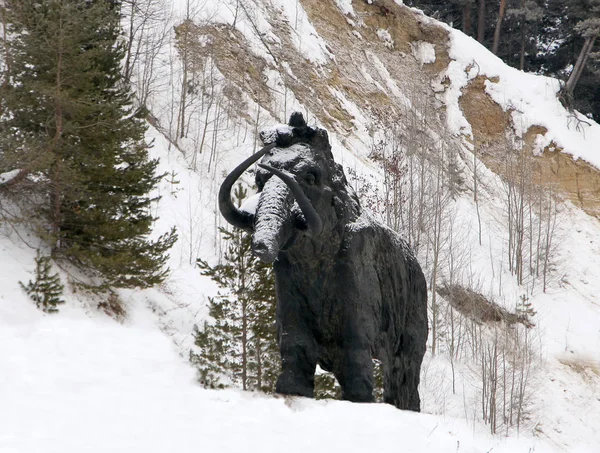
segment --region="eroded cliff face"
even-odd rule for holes
[[[440,140],[451,146],[472,148],[484,164],[494,172],[506,177],[506,154],[516,146],[533,159],[530,168],[537,183],[554,186],[558,192],[591,215],[600,216],[600,171],[582,160],[575,160],[553,143],[534,155],[535,142],[548,131],[542,126],[531,126],[521,138],[516,136],[510,111],[505,111],[486,91],[486,81],[497,83],[498,79],[478,76],[470,80],[462,90],[459,100],[460,109],[471,127],[472,135],[459,135],[448,133],[444,90],[449,84],[445,74],[451,61],[448,48],[449,34],[447,29],[418,12],[392,0],[352,1],[353,15],[345,15],[335,1],[301,0],[301,4],[317,34],[324,42],[325,59],[317,62],[310,58],[310,49],[297,39],[296,25],[269,2],[262,2],[263,14],[271,28],[272,34],[262,36],[260,44],[267,50],[264,57],[256,55],[241,33],[226,25],[210,25],[202,28],[202,33],[212,36],[216,51],[216,63],[220,71],[274,117],[284,123],[291,110],[287,103],[288,95],[307,107],[325,127],[345,137],[351,137],[360,125],[366,125],[369,132],[399,124],[407,137],[419,129],[422,133],[416,146],[426,146]],[[265,88],[265,73],[280,74],[269,90]],[[284,100],[273,95],[274,91],[285,92]]]
[[[536,183],[553,187],[557,193],[567,199],[590,215],[596,217],[600,217],[600,170],[581,159],[576,160],[553,142],[541,150],[536,150],[536,142],[549,131],[545,127],[533,125],[524,133],[519,147],[529,160],[530,164],[527,170],[532,171],[531,176]],[[463,91],[460,100],[461,110],[471,126],[473,133],[474,148],[479,158],[494,172],[505,176],[507,169],[505,163],[513,128],[510,112],[506,111],[485,92],[485,81],[498,82],[481,76],[472,80]]]
[[[330,53],[325,61],[313,62],[307,43],[298,42],[298,34],[294,29],[295,25],[268,2],[261,3],[263,17],[269,22],[270,33],[262,35],[259,45],[264,51],[261,56],[253,51],[253,43],[248,42],[242,34],[229,25],[204,25],[195,31],[211,42],[212,52],[219,71],[276,118],[285,123],[291,110],[285,101],[294,98],[306,107],[327,128],[346,136],[352,134],[359,123],[382,128],[407,116],[409,110],[416,110],[420,116],[429,118],[432,129],[442,130],[444,125],[443,109],[429,83],[444,71],[449,61],[447,46],[448,32],[428,18],[392,1],[380,1],[372,5],[362,1],[353,2],[355,17],[345,16],[334,1],[306,0],[300,2],[320,38],[325,42],[324,52]],[[435,56],[424,62],[418,58],[419,46],[425,43]],[[271,83],[270,91],[263,87]],[[272,96],[277,90],[280,96]]]

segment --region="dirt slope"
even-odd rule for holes
[[[265,1],[266,17],[277,39],[262,39],[271,61],[253,54],[250,45],[239,32],[226,25],[204,27],[203,33],[214,38],[218,69],[230,80],[239,81],[240,88],[283,123],[290,112],[265,88],[261,75],[266,69],[277,71],[282,77],[285,90],[290,92],[315,115],[322,124],[344,136],[352,135],[358,123],[370,122],[370,130],[386,128],[392,123],[400,124],[407,136],[414,133],[415,129],[426,129],[415,146],[427,146],[438,139],[450,146],[461,147],[471,137],[457,137],[447,133],[445,110],[439,91],[434,86],[444,85],[444,74],[449,64],[447,30],[417,11],[389,0],[366,1],[362,0],[352,2],[356,16],[345,17],[333,0],[300,0],[301,4],[320,37],[325,40],[327,49],[333,57],[327,63],[316,65],[300,52],[294,42],[294,25]],[[510,137],[513,132],[510,113],[503,110],[485,91],[485,77],[479,76],[470,81],[463,91],[459,102],[462,112],[472,128],[474,148],[479,158],[493,171],[502,174]],[[546,148],[541,156],[534,157],[535,180],[543,184],[552,184],[567,198],[593,216],[600,216],[600,172],[581,160],[575,161],[555,146]],[[547,133],[544,128],[534,126],[529,129],[523,138],[523,151],[531,155],[536,136]],[[435,51],[435,61],[431,63],[420,62],[415,49],[420,43],[429,43]],[[358,110],[366,114],[366,118],[354,118]]]

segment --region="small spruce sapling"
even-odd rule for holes
[[[198,370],[198,378],[202,385],[209,388],[221,388],[227,385],[238,386],[245,390],[259,390],[269,393],[273,392],[280,366],[276,340],[275,317],[275,289],[273,273],[271,267],[261,262],[251,253],[251,236],[239,230],[230,231],[220,229],[225,245],[225,252],[221,263],[213,266],[198,258],[197,262],[202,274],[211,278],[221,289],[218,295],[209,299],[209,314],[212,320],[195,329],[195,350],[190,352],[190,360]],[[246,191],[239,185],[234,193],[238,206],[246,196]]]
[[[48,313],[54,313],[58,312],[58,305],[64,303],[61,297],[63,293],[64,287],[61,283],[58,273],[51,274],[51,258],[48,256],[42,256],[38,249],[37,257],[35,258],[36,266],[34,273],[34,280],[30,280],[26,286],[21,281],[19,284],[32,300],[36,303],[37,307]]]

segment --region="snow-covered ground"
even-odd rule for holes
[[[534,300],[547,362],[539,385],[538,421],[546,432],[540,437],[531,437],[531,432],[507,438],[489,436],[485,425],[453,416],[420,414],[399,411],[390,406],[280,398],[233,390],[212,391],[200,388],[184,354],[193,342],[190,334],[194,323],[204,318],[204,299],[215,290],[185,259],[186,246],[173,251],[171,278],[159,289],[120,292],[129,316],[121,325],[95,308],[95,302],[82,294],[68,291],[59,315],[47,315],[36,309],[17,284],[30,278],[36,251],[7,228],[0,235],[0,416],[0,452],[20,453],[41,452],[99,452],[114,451],[141,452],[186,451],[243,452],[268,451],[425,452],[556,452],[591,453],[597,451],[598,438],[592,437],[599,417],[597,346],[600,340],[600,307],[595,304],[600,277],[599,254],[595,242],[600,233],[597,223],[575,208],[566,214],[578,227],[565,226],[572,234],[565,238],[563,284]],[[200,182],[193,176],[177,194],[163,193],[161,224],[176,223],[177,205],[187,206],[186,191]],[[154,153],[172,157],[171,167],[181,170],[161,139],[158,135]],[[425,404],[440,396],[432,383],[423,390]]]
[[[252,151],[252,126],[221,142],[216,166],[206,152],[198,158],[197,169],[154,128],[147,137],[155,140],[153,156],[161,158],[161,170],[169,173],[158,189],[162,198],[157,208],[156,235],[177,225],[180,239],[171,252],[171,275],[162,286],[150,290],[118,292],[128,314],[122,325],[97,309],[97,301],[69,287],[58,316],[39,312],[17,284],[30,280],[37,244],[35,238],[4,225],[0,233],[0,453],[126,451],[130,452],[197,451],[226,452],[285,451],[406,452],[557,452],[588,453],[600,451],[600,229],[600,223],[569,204],[559,206],[556,265],[547,294],[536,290],[530,300],[536,310],[536,338],[543,361],[536,373],[536,400],[527,430],[508,438],[488,436],[486,427],[466,411],[468,392],[446,397],[450,377],[448,364],[428,356],[422,390],[425,409],[440,415],[406,413],[389,406],[279,398],[232,390],[211,391],[200,388],[187,361],[193,327],[206,317],[206,301],[217,289],[193,267],[196,258],[213,259],[221,246],[215,223],[216,189],[224,171]],[[599,166],[600,126],[592,122],[583,133],[574,129],[556,98],[557,81],[529,75],[508,68],[470,38],[452,30],[450,81],[445,97],[450,131],[469,135],[470,127],[457,107],[461,87],[478,74],[499,77],[499,82],[486,84],[489,94],[505,108],[514,107],[514,124],[524,130],[535,123],[549,130],[542,147],[551,139],[574,156]],[[480,169],[486,191],[482,191],[483,246],[477,245],[475,207],[468,197],[457,200],[454,215],[462,224],[477,278],[488,285],[501,286],[515,301],[521,290],[507,271],[489,264],[504,252],[505,225],[497,220],[503,208],[498,197],[499,177]],[[355,119],[356,128],[349,137],[330,133],[336,160],[362,173],[377,174],[373,165],[364,161],[368,114],[336,91],[336,95]],[[295,26],[294,45],[317,66],[334,57],[307,17],[299,1],[278,0],[271,2]],[[204,1],[206,16],[231,23],[233,11],[224,1]],[[271,59],[248,21],[239,20],[237,24],[258,54]],[[423,63],[432,62],[431,47],[424,43],[415,54]],[[275,42],[278,38],[258,13],[255,25]],[[338,7],[351,17],[355,14],[350,0],[336,0]],[[406,97],[393,79],[386,85]],[[375,56],[380,74],[386,71],[384,62]],[[470,369],[458,381],[468,387]],[[165,106],[169,100],[161,97],[154,104]],[[295,99],[289,106],[306,111]],[[263,122],[277,122],[263,113]],[[465,73],[474,60],[478,66]],[[60,270],[64,283],[69,278]]]
[[[71,296],[59,315],[45,315],[34,307],[15,283],[27,277],[27,268],[34,256],[31,250],[5,237],[0,240],[2,292],[0,300],[0,453],[182,452],[299,452],[313,451],[441,452],[558,452],[539,439],[525,438],[514,439],[494,438],[477,432],[463,420],[399,411],[388,405],[278,398],[234,390],[214,391],[202,389],[195,381],[194,371],[179,354],[171,339],[156,328],[155,318],[138,299],[127,304],[129,316],[124,326],[103,315],[86,313],[86,304]]]

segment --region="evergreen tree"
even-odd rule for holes
[[[540,26],[544,15],[544,11],[542,5],[545,0],[510,0],[506,3],[505,12],[505,17],[501,25],[501,38],[497,51],[497,55],[503,59],[507,64],[522,70],[530,70],[534,69],[530,63],[531,58],[536,58],[541,48],[539,39],[540,33]]]
[[[44,220],[53,256],[67,258],[102,278],[101,287],[144,287],[159,283],[165,276],[166,253],[176,239],[174,230],[153,241],[148,239],[153,219],[149,209],[154,199],[149,194],[163,176],[156,174],[157,160],[150,160],[144,136],[146,128],[142,113],[134,111],[128,86],[120,74],[124,50],[120,40],[120,0],[6,0],[6,14],[9,32],[13,38],[10,42],[10,60],[6,67],[9,87],[5,90],[0,128],[0,171],[19,169],[19,173],[4,186],[10,188],[25,181],[33,185],[42,201],[37,207]]]
[[[51,258],[48,256],[42,256],[38,249],[37,256],[35,259],[36,267],[34,271],[34,280],[30,280],[26,286],[21,281],[19,284],[32,300],[36,303],[37,307],[48,313],[53,313],[58,312],[58,305],[64,303],[61,297],[63,293],[64,287],[61,283],[58,273],[51,274]]]
[[[341,388],[333,373],[325,372],[315,374],[315,380],[314,391],[315,399],[340,399],[342,395]],[[383,370],[381,362],[373,358],[373,391],[374,401],[378,403],[383,402]]]
[[[341,398],[341,388],[335,377],[333,373],[323,372],[315,375],[314,388],[314,393],[315,399],[337,399]]]
[[[251,253],[251,236],[240,230],[229,231],[220,229],[227,248],[222,263],[212,266],[200,259],[196,262],[202,271],[202,275],[209,276],[223,291],[209,301],[209,313],[213,323],[205,322],[202,329],[195,328],[195,344],[198,350],[190,354],[191,360],[199,370],[199,379],[206,387],[221,387],[228,383],[245,389],[273,392],[279,371],[280,361],[276,341],[275,316],[275,291],[274,276],[271,266],[263,263]],[[233,194],[239,205],[246,196],[246,191],[239,185]]]

